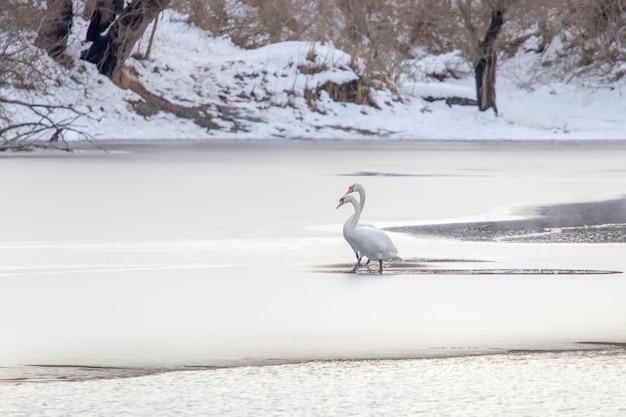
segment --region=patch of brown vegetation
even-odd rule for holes
[[[370,85],[361,77],[345,83],[340,84],[330,81],[328,81],[318,88],[305,90],[304,95],[306,102],[311,110],[323,113],[319,108],[316,103],[319,99],[322,91],[326,91],[332,100],[338,102],[351,103],[370,106],[370,107],[379,108],[370,95]]]
[[[346,102],[370,106],[372,107],[379,108],[371,98],[370,93],[370,86],[361,78],[359,78],[346,83],[339,84],[329,81],[322,85],[319,90],[326,90],[332,99],[337,102]]]
[[[145,117],[151,116],[160,112],[165,112],[170,113],[179,118],[187,119],[192,121],[199,126],[208,129],[217,129],[219,126],[213,122],[207,111],[209,106],[198,106],[188,107],[173,103],[162,97],[156,95],[147,90],[145,86],[137,79],[138,73],[132,68],[125,68],[113,74],[112,81],[119,87],[123,89],[129,89],[139,95],[143,99],[130,102],[136,113]]]

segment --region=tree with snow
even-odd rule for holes
[[[497,115],[496,92],[496,76],[498,48],[496,42],[505,21],[505,11],[518,0],[482,0],[478,2],[470,0],[454,0],[464,26],[470,34],[474,48],[473,54],[478,110],[485,111],[491,108]],[[476,19],[489,22],[483,36],[477,26]],[[479,16],[475,17],[476,12]]]
[[[111,19],[104,21],[100,18],[108,9],[96,9],[93,15],[87,39],[92,42],[90,48],[83,54],[82,58],[97,65],[100,72],[110,78],[114,78],[121,69],[133,50],[136,43],[143,35],[147,27],[168,4],[170,0],[134,0],[123,9],[122,9],[110,25],[106,25]],[[102,0],[110,3],[115,7],[114,0]]]
[[[146,28],[168,4],[170,0],[133,0],[123,8],[123,0],[98,0],[86,35],[86,40],[91,42],[90,47],[83,53],[82,58],[95,64],[101,73],[112,79],[117,75],[130,55],[136,43],[142,36]],[[46,50],[50,56],[58,60],[62,57],[67,45],[67,40],[71,30],[73,13],[72,0],[46,0],[46,10],[43,21],[38,32],[37,45]]]

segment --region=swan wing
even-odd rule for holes
[[[388,235],[379,229],[366,227],[362,227],[354,229],[353,237],[353,241],[357,247],[360,253],[372,260],[387,260],[400,258],[397,254],[397,249]]]

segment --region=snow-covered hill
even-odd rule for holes
[[[214,38],[207,33],[184,22],[183,17],[169,11],[160,19],[150,60],[130,59],[127,63],[141,84],[154,96],[188,110],[193,118],[151,107],[138,105],[143,99],[129,90],[122,90],[97,72],[94,66],[79,60],[83,22],[78,21],[68,51],[75,61],[70,70],[58,68],[57,82],[48,84],[46,96],[37,100],[71,105],[90,114],[76,122],[79,130],[96,139],[226,139],[301,138],[314,139],[363,138],[426,139],[626,139],[626,102],[622,96],[626,84],[596,85],[592,83],[551,81],[534,82],[530,69],[532,57],[521,57],[503,62],[498,72],[498,117],[492,111],[481,113],[475,107],[449,106],[443,101],[425,101],[424,97],[454,96],[471,98],[475,95],[473,77],[441,82],[425,75],[450,65],[463,65],[457,54],[430,56],[407,63],[408,68],[396,91],[376,90],[370,95],[377,106],[358,105],[333,101],[320,87],[329,81],[339,84],[356,80],[358,76],[354,69],[360,66],[346,53],[328,46],[307,42],[288,42],[273,44],[254,50],[244,50],[234,45],[226,38]],[[9,98],[23,98],[24,91],[3,89],[0,94]],[[27,117],[25,113],[7,108],[15,120]],[[80,139],[83,134],[68,132],[65,139]],[[137,47],[145,50],[148,35]]]

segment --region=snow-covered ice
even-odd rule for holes
[[[369,193],[363,218],[379,226],[508,219],[531,215],[533,207],[584,201],[601,201],[623,196],[625,145],[603,142],[576,144],[461,143],[304,141],[224,142],[113,144],[109,152],[88,149],[74,154],[5,156],[0,159],[0,174],[4,179],[0,217],[5,220],[0,241],[0,378],[0,414],[15,417],[44,412],[48,415],[156,415],[300,415],[341,413],[359,415],[463,414],[472,409],[477,416],[551,414],[581,416],[599,410],[608,415],[623,414],[623,350],[577,342],[625,343],[625,275],[475,275],[351,274],[327,271],[350,266],[354,255],[340,233],[347,214],[334,208],[349,184],[361,181]],[[422,268],[554,269],[626,271],[624,244],[474,242],[391,233],[401,256],[421,262]],[[556,353],[511,354],[506,352],[525,349],[560,351]],[[45,384],[25,384],[8,380],[55,380]],[[161,374],[193,366],[203,370]],[[125,380],[106,377],[154,374]]]
[[[40,158],[36,156],[2,158],[0,173],[11,180],[4,186],[1,218],[12,220],[3,227],[0,261],[0,320],[6,336],[0,355],[3,364],[72,364],[152,366],[208,365],[253,358],[297,359],[412,356],[440,347],[476,348],[559,347],[584,340],[621,341],[624,329],[624,275],[562,276],[367,276],[321,272],[330,265],[351,264],[353,255],[341,235],[341,225],[349,214],[335,209],[337,200],[356,179],[365,185],[370,196],[363,218],[379,226],[487,218],[528,211],[528,207],[622,196],[625,187],[621,167],[625,150],[623,145],[545,145],[528,148],[515,144],[485,144],[353,143],[347,142],[191,143],[118,147],[122,152],[91,152]],[[393,234],[394,241],[404,259],[450,259],[424,268],[458,268],[454,261],[466,261],[462,268],[555,268],[624,271],[623,244],[551,244],[471,242]],[[401,175],[357,175],[363,171]]]

